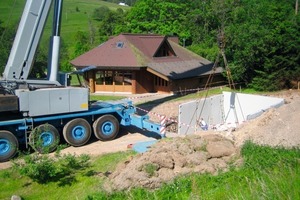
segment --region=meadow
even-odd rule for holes
[[[61,31],[61,36],[63,40],[67,45],[71,45],[74,40],[75,34],[79,31],[88,32],[91,25],[96,27],[97,21],[92,19],[92,15],[94,10],[102,6],[107,6],[111,10],[116,11],[119,7],[125,11],[131,8],[128,6],[122,6],[115,4],[103,1],[97,0],[64,0],[63,3]],[[18,23],[21,17],[26,0],[17,0],[13,1],[9,0],[1,0],[0,5],[0,20],[2,21],[4,26],[13,26]],[[43,37],[49,38],[51,31],[52,12],[50,12],[47,23],[45,28]]]

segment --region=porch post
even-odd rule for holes
[[[88,72],[88,79],[89,81],[90,93],[95,93],[95,79],[94,81],[95,75],[95,71],[93,70],[89,71]]]
[[[136,79],[136,71],[132,71],[132,86],[131,84],[132,89],[131,87],[132,94],[136,94],[137,90],[136,86],[137,88]]]

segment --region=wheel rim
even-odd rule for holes
[[[103,124],[101,129],[103,134],[106,135],[111,135],[114,131],[114,124],[111,122],[107,122],[103,123]]]
[[[42,145],[44,146],[48,146],[52,144],[54,140],[53,135],[51,132],[43,132],[40,137],[40,138],[42,141]]]
[[[72,134],[73,138],[78,140],[84,138],[86,133],[86,130],[84,126],[75,126],[72,130]]]
[[[11,147],[11,146],[8,140],[2,139],[0,139],[0,155],[4,155],[8,153],[9,151],[10,153]]]

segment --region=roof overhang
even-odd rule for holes
[[[116,70],[125,71],[123,70],[129,71],[127,70],[132,71],[136,71],[141,70],[146,68],[146,66],[93,66],[93,70]],[[81,70],[87,68],[86,66],[76,66],[74,67],[78,70]]]
[[[147,71],[163,79],[167,81],[170,81],[170,79],[166,76],[148,67],[147,66]]]

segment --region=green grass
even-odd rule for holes
[[[25,6],[25,1],[21,0],[14,1],[8,0],[1,0],[0,5],[0,19],[3,23],[4,26],[10,26],[18,22],[21,17],[23,10],[24,4]]]
[[[277,148],[273,148],[266,146],[259,146],[248,141],[243,147],[241,153],[245,163],[239,167],[231,167],[230,171],[222,173],[216,176],[205,174],[195,174],[179,177],[170,183],[165,184],[160,188],[156,190],[149,190],[141,188],[137,188],[124,191],[115,191],[110,193],[104,192],[103,185],[105,178],[104,173],[113,171],[118,163],[135,154],[131,151],[108,154],[93,159],[92,165],[83,170],[77,172],[74,176],[75,178],[64,184],[60,184],[60,182],[50,182],[46,184],[39,184],[30,180],[29,178],[22,176],[13,168],[0,171],[0,199],[10,199],[12,194],[20,195],[25,199],[95,199],[141,199],[145,200],[160,199],[176,199],[180,200],[189,199],[248,199],[252,200],[261,199],[291,199],[295,200],[300,199],[300,148],[291,149]]]
[[[180,97],[175,99],[175,101],[180,100],[192,99],[203,98],[215,95],[222,94],[223,91],[228,91],[226,92],[234,91],[238,93],[250,94],[254,94],[258,95],[263,94],[269,93],[267,94],[272,94],[272,92],[260,92],[250,88],[239,89],[233,90],[228,87],[227,87],[219,86],[221,87],[217,87],[207,90],[203,90],[193,93],[185,95],[184,94]]]
[[[105,95],[95,94],[91,94],[90,96],[90,100],[93,101],[101,101],[120,100],[126,98],[125,96],[117,96]]]
[[[50,182],[46,184],[38,184],[27,177],[19,175],[19,171],[13,168],[0,171],[0,199],[9,199],[13,194],[21,196],[24,199],[85,199],[85,197],[92,193],[101,191],[101,186],[103,183],[103,177],[96,175],[99,174],[104,173],[109,171],[113,171],[118,163],[126,159],[128,156],[133,155],[133,152],[129,151],[127,152],[123,152],[107,154],[96,158],[92,158],[92,165],[83,170],[79,171],[75,174],[74,173],[74,178],[66,179],[54,182]]]
[[[185,95],[184,94],[178,98],[174,99],[174,101],[181,100],[194,99],[203,98],[215,95],[222,94],[223,91],[231,91],[230,88],[226,87],[218,87],[220,88],[215,88],[207,90],[202,90],[198,92],[193,93]]]
[[[126,11],[131,8],[128,6],[122,6],[115,4],[103,1],[97,0],[63,0],[62,20],[61,35],[62,39],[66,44],[70,46],[74,41],[74,37],[77,31],[89,32],[89,22],[90,20],[97,30],[97,22],[91,19],[94,9],[102,6],[106,6],[113,10],[120,8]],[[18,22],[21,17],[26,0],[16,0],[16,4],[14,4],[14,0],[0,0],[0,20],[3,21],[5,26],[11,26]],[[51,32],[51,28],[52,14],[50,14],[47,24],[44,31],[44,35],[42,40],[48,40]]]

